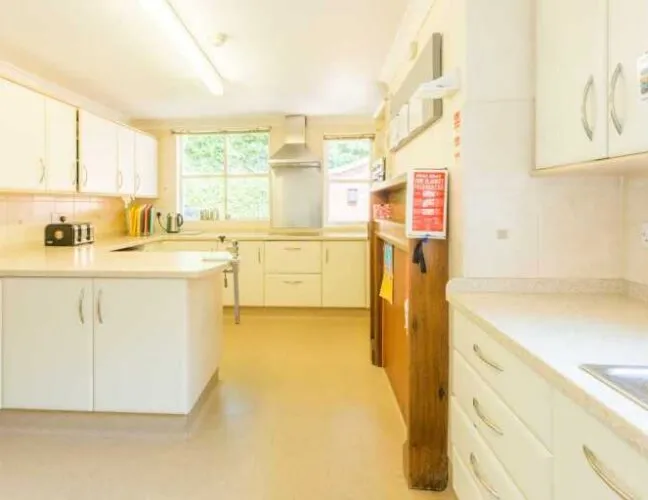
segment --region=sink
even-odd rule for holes
[[[626,365],[612,365],[584,364],[580,368],[600,381],[622,394],[647,410],[648,410],[648,366]]]

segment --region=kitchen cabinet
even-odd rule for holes
[[[274,274],[265,276],[265,305],[271,307],[322,307],[321,290],[321,274]]]
[[[184,310],[185,304],[177,302],[183,296],[185,283],[181,280],[145,279],[95,279],[94,284],[95,303],[94,330],[94,410],[111,412],[175,413],[183,407],[184,361],[178,360],[178,353],[184,352],[184,315],[178,313]]]
[[[322,255],[322,307],[351,308],[366,308],[366,280],[367,267],[366,263],[367,245],[365,241],[324,241]]]
[[[118,158],[118,128],[117,124],[96,116],[81,109],[79,113],[79,192],[98,194],[114,194],[118,193],[117,186]]]
[[[555,471],[554,500],[563,500],[583,499],[592,500],[617,500],[621,498],[643,499],[648,498],[648,461],[620,440],[607,428],[568,399],[561,395],[556,395],[554,402],[555,454]],[[614,492],[614,488],[626,493],[626,496]]]
[[[292,273],[299,274],[305,273],[310,274],[317,274],[321,273],[321,266],[322,244],[318,241],[301,241],[293,240],[291,241],[271,241],[265,243],[266,269],[266,273],[273,274],[288,274]]]
[[[648,16],[648,4],[643,0],[609,0],[609,52],[608,79],[610,83],[609,154],[610,158],[648,151],[648,101],[641,100],[639,80],[637,74],[637,60],[648,51],[648,33],[644,24]]]
[[[541,168],[591,161],[608,157],[608,0],[537,0],[536,112],[536,167]]]
[[[136,132],[126,127],[119,126],[118,131],[118,158],[117,185],[118,193],[126,195],[134,195],[135,191],[135,136]]]
[[[239,241],[240,270],[239,272],[240,304],[243,306],[264,306],[264,243],[261,241]],[[233,283],[233,276],[229,273],[227,276],[228,285],[224,290],[223,304],[230,306],[234,304]]]
[[[0,80],[0,149],[0,189],[20,191],[40,191],[46,189],[46,159],[45,118],[46,98],[42,95],[5,80]]]
[[[93,410],[93,388],[92,384],[93,366],[93,293],[92,280],[71,278],[6,278],[3,285],[3,313],[2,396],[3,408],[51,410],[68,410],[89,411]]]
[[[46,187],[48,191],[74,193],[77,187],[77,108],[56,100],[47,98],[46,103]]]
[[[156,139],[151,136],[140,132],[136,132],[135,153],[136,151],[135,170],[135,195],[140,198],[156,198],[158,194],[158,144]]]

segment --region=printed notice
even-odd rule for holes
[[[408,173],[407,197],[406,230],[408,238],[446,239],[447,235],[448,170],[430,169],[413,169]]]
[[[648,101],[648,52],[640,57],[637,61],[637,74],[638,78],[639,90],[640,99],[644,101]]]

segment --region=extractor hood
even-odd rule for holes
[[[306,116],[287,116],[285,122],[286,136],[284,145],[274,154],[270,158],[270,164],[271,168],[286,167],[317,168],[321,166],[321,159],[311,152],[306,144]]]

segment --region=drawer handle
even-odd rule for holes
[[[284,250],[289,251],[300,251],[303,249],[300,247],[284,247]]]
[[[494,432],[502,437],[504,435],[502,430],[489,418],[484,414],[481,408],[479,401],[475,398],[473,398],[473,407],[476,413],[480,420]]]
[[[626,492],[620,487],[614,483],[605,470],[592,450],[585,445],[583,445],[583,452],[591,468],[608,487],[611,490],[622,500],[637,500],[638,497],[636,497]]]
[[[470,464],[473,474],[478,481],[483,487],[492,497],[496,499],[500,499],[500,496],[496,489],[491,486],[484,478],[479,468],[479,464],[473,452],[470,455]]]
[[[473,350],[476,355],[482,362],[491,367],[500,373],[505,370],[497,363],[486,358],[481,349],[477,344],[473,344]]]
[[[283,281],[284,284],[293,285],[298,285],[303,283],[303,281],[299,280],[295,280],[291,281]]]

